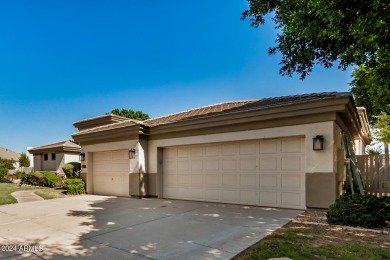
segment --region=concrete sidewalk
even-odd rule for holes
[[[11,245],[0,253],[0,258],[21,259],[76,259],[82,258],[93,259],[229,259],[296,217],[303,211],[201,202],[161,199],[136,199],[89,195],[83,195],[74,197],[0,206],[0,245]]]
[[[19,203],[29,202],[45,200],[43,198],[35,194],[34,192],[38,190],[27,190],[25,191],[18,191],[11,193],[11,197],[12,195],[18,202]]]

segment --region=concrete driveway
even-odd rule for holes
[[[199,202],[161,199],[138,199],[120,198],[104,196],[85,195],[68,198],[33,202],[0,206],[0,258],[21,259],[61,259],[78,258],[103,259],[228,259],[245,249],[276,229],[282,226],[298,215],[301,211]]]

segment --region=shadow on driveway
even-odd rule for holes
[[[16,245],[16,251],[9,247],[4,250],[0,251],[0,258],[4,257],[38,259],[67,259],[71,258],[110,259],[170,259],[175,258],[198,259],[229,259],[296,217],[302,211],[201,202],[160,199],[136,199],[89,195],[75,197],[1,206],[0,211],[0,245]]]

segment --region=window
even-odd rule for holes
[[[56,155],[57,154],[53,153],[51,155],[51,160],[56,160]]]
[[[48,154],[44,154],[44,160],[47,161],[48,159]]]

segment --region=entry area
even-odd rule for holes
[[[285,138],[262,140],[257,140],[211,144],[179,146],[163,148],[163,197],[165,198],[228,203],[301,209],[306,208],[305,197],[305,168],[304,137],[296,137],[292,138]]]
[[[94,189],[92,193],[100,195],[109,195],[124,196],[128,197],[130,193],[129,188],[129,175],[130,167],[129,163],[128,150],[120,150],[116,151],[94,152],[93,155],[93,185]]]

